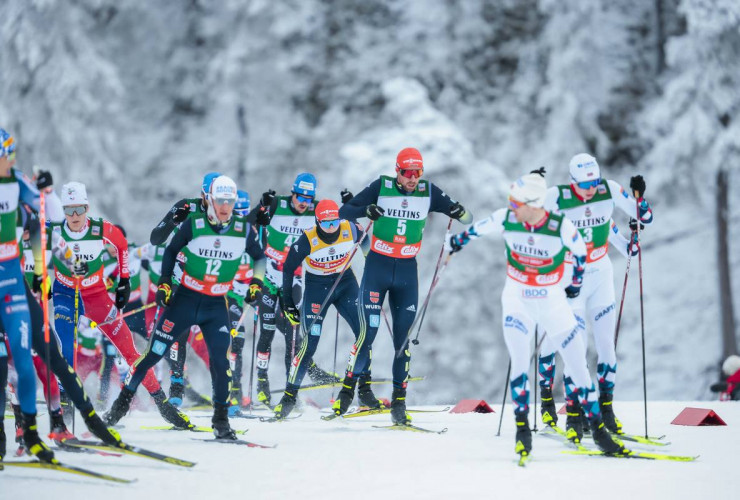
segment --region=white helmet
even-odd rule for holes
[[[71,182],[64,185],[63,184],[61,196],[62,206],[85,205],[89,205],[85,185],[79,182]]]
[[[215,225],[226,225],[231,221],[219,221],[214,209],[214,203],[222,203],[225,201],[230,200],[233,205],[236,201],[238,196],[235,182],[229,176],[221,175],[213,180],[208,195],[208,202],[207,215],[210,222]]]
[[[522,202],[533,207],[543,208],[547,191],[547,185],[544,176],[538,173],[531,173],[523,176],[518,179],[511,184],[510,189],[509,196],[515,200]]]
[[[594,157],[585,153],[581,153],[572,157],[569,164],[569,168],[571,180],[574,184],[600,179],[600,171],[598,163]]]

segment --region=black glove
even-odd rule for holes
[[[300,324],[300,313],[298,309],[293,305],[285,305],[283,302],[282,306],[282,310],[285,317],[293,326]]]
[[[188,216],[190,212],[189,206],[187,204],[186,206],[174,208],[172,212],[172,220],[177,224],[179,224],[185,220]]]
[[[465,215],[466,212],[463,206],[458,202],[454,202],[449,208],[449,216],[454,219],[458,220]]]
[[[43,276],[33,274],[32,287],[33,292],[37,293],[41,293],[43,289]],[[50,300],[52,295],[50,287],[49,285],[51,281],[47,276],[47,286],[48,288],[47,295]]]
[[[119,310],[124,308],[128,302],[130,294],[130,281],[128,277],[121,277],[119,282],[115,289],[115,302],[116,306]]]
[[[580,284],[573,283],[565,289],[566,296],[569,298],[575,298],[580,294],[581,288],[582,285]]]
[[[645,192],[646,186],[644,179],[641,175],[637,175],[630,178],[630,188],[632,192],[638,199],[642,198]]]
[[[250,282],[249,289],[245,298],[245,302],[248,304],[252,304],[256,302],[258,298],[262,288],[262,283],[259,279],[253,278]]]
[[[463,246],[460,242],[457,236],[458,235],[451,235],[449,238],[449,247],[448,252],[451,253],[455,253],[461,250],[462,250]]]
[[[36,178],[36,185],[39,190],[44,189],[53,185],[53,181],[52,174],[48,171],[40,170]]]
[[[260,203],[262,207],[269,208],[272,204],[274,200],[276,193],[274,190],[271,189],[263,193],[261,198]]]
[[[89,271],[89,266],[86,261],[78,260],[72,267],[71,272],[76,276],[86,276]]]
[[[263,206],[260,206],[256,214],[255,219],[256,223],[261,226],[269,226],[271,221],[272,216],[267,208]]]
[[[374,204],[369,204],[366,209],[366,214],[369,219],[375,221],[379,219],[380,217],[384,215],[385,211],[383,208],[378,206]]]
[[[632,218],[629,222],[629,226],[631,230],[631,231],[636,232],[637,230],[637,220]],[[640,223],[640,231],[644,230],[644,224]]]
[[[346,204],[347,203],[353,198],[353,194],[347,189],[345,187],[340,193],[342,204]]]
[[[162,278],[158,286],[155,298],[157,304],[161,307],[168,307],[171,299],[172,290],[171,285],[171,278]]]

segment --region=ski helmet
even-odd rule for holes
[[[569,167],[571,182],[575,184],[583,182],[593,181],[600,178],[600,171],[598,163],[594,157],[585,153],[574,155],[570,160]]]
[[[315,209],[315,213],[316,219],[319,223],[325,220],[335,220],[339,219],[339,208],[336,202],[329,199],[325,199],[320,201],[317,205]]]
[[[204,177],[202,183],[202,194],[207,195],[210,191],[211,184],[215,179],[221,175],[220,173],[216,172],[208,172]]]
[[[11,154],[15,152],[16,146],[14,138],[10,133],[0,127],[0,158]]]
[[[511,184],[509,195],[513,199],[534,207],[543,208],[547,190],[546,182],[543,175],[536,173],[530,173],[521,177]]]
[[[62,206],[89,205],[86,191],[86,187],[83,183],[77,182],[70,182],[62,186],[61,198]]]
[[[237,190],[237,198],[234,209],[237,213],[241,215],[245,215],[249,212],[250,206],[250,199],[249,195],[246,191],[242,190]]]
[[[396,163],[396,169],[423,169],[423,160],[419,151],[414,148],[405,148],[398,153]]]
[[[315,194],[317,185],[317,181],[314,175],[310,173],[300,173],[296,178],[293,187],[292,192],[299,195],[306,196],[315,197]]]
[[[211,224],[224,226],[229,223],[231,219],[224,221],[219,220],[214,208],[215,203],[222,203],[231,200],[234,204],[237,199],[237,188],[235,182],[229,177],[224,175],[220,175],[213,180],[210,186],[210,190],[208,196],[208,201],[207,216]]]

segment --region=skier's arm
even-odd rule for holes
[[[128,243],[120,230],[113,224],[107,221],[103,221],[103,241],[112,245],[117,249],[117,257],[119,269],[119,274],[121,278],[129,278],[129,264]]]
[[[174,268],[177,262],[177,256],[182,248],[186,246],[193,237],[192,228],[192,224],[184,224],[173,237],[167,246],[164,251],[160,276],[160,283],[171,283]]]
[[[253,278],[262,282],[264,281],[265,270],[266,266],[266,259],[260,243],[258,234],[252,225],[248,225],[248,233],[245,251],[253,260]]]
[[[473,215],[462,207],[458,202],[450,198],[447,194],[434,184],[430,183],[431,189],[430,211],[433,212],[443,213],[448,216],[459,221],[464,224],[469,224],[473,222]]]
[[[365,234],[365,230],[360,227],[360,225],[355,222],[350,221],[351,230],[352,230],[353,241],[356,243],[362,239],[364,234]],[[370,250],[370,238],[365,237],[360,245],[360,249],[365,257]]]
[[[377,203],[381,185],[381,179],[379,178],[372,182],[359,193],[346,203],[339,209],[339,214],[340,218],[352,221],[362,217],[367,217],[366,210],[369,205]]]
[[[174,229],[184,220],[187,218],[187,215],[190,211],[190,205],[187,199],[181,199],[168,211],[162,220],[152,231],[150,235],[150,243],[153,245],[159,245],[165,242]]]
[[[547,189],[545,200],[543,208],[549,212],[553,213],[560,214],[559,206],[558,203],[560,195],[560,190],[557,186],[553,186]]]
[[[612,194],[612,198],[616,206],[621,209],[624,213],[633,218],[637,215],[637,202],[633,196],[625,190],[624,190],[620,184],[612,180],[607,180],[609,188]],[[648,225],[653,222],[653,213],[647,201],[643,198],[639,209],[640,219],[643,224]]]
[[[633,242],[631,242],[621,234],[615,222],[612,220],[610,221],[609,242],[620,254],[626,258],[631,253],[634,257],[639,251],[639,247]]]
[[[569,219],[563,217],[560,228],[560,235],[562,243],[571,252],[573,261],[573,269],[572,284],[569,288],[574,287],[579,289],[570,292],[566,291],[569,297],[578,295],[585,271],[587,248],[585,243],[580,233]]]
[[[308,238],[304,232],[291,247],[286,258],[283,268],[283,278],[281,299],[286,307],[295,307],[292,295],[293,280],[295,271],[300,267],[304,260],[310,253],[311,247]]]
[[[464,246],[472,240],[488,234],[502,234],[504,230],[504,221],[508,210],[504,208],[495,211],[489,217],[476,222],[463,232],[453,235],[446,235],[445,242],[445,249],[451,253],[459,251]]]

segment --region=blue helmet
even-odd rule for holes
[[[3,156],[9,155],[15,152],[16,146],[14,138],[11,134],[4,129],[0,128],[0,157],[5,157]]]
[[[292,191],[293,193],[305,196],[315,197],[315,194],[317,185],[317,181],[314,175],[309,173],[300,173],[296,178],[293,187]]]
[[[241,215],[245,215],[249,212],[250,206],[250,199],[249,195],[246,191],[242,190],[237,190],[237,199],[234,207],[234,211]]]
[[[210,188],[212,183],[214,179],[220,176],[221,174],[217,172],[208,172],[204,177],[202,183],[202,195],[206,195],[210,192]]]

